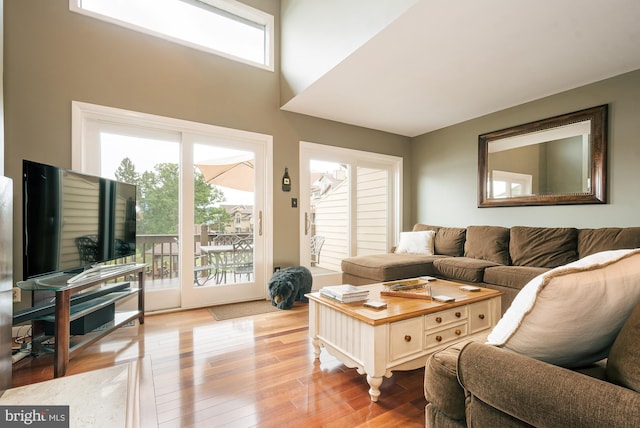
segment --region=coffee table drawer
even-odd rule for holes
[[[425,340],[426,349],[433,348],[450,342],[459,340],[468,335],[468,327],[466,322],[462,322],[448,328],[433,332],[427,332]]]
[[[442,311],[432,314],[425,316],[425,328],[428,330],[463,320],[466,320],[468,316],[468,309],[466,305],[451,309]]]
[[[492,315],[490,301],[482,301],[471,304],[469,308],[470,320],[470,333],[472,334],[482,330],[487,329],[493,325]]]
[[[421,351],[423,348],[423,321],[421,317],[395,322],[390,325],[389,336],[390,334],[390,360],[393,361]]]

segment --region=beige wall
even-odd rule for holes
[[[289,226],[298,223],[298,210],[290,207],[290,198],[298,195],[298,144],[299,140],[377,152],[404,157],[404,230],[416,221],[458,226],[473,224],[576,226],[638,225],[637,214],[640,210],[636,187],[640,180],[638,165],[640,160],[640,71],[631,73],[439,130],[413,139],[280,111],[279,52],[276,52],[276,73],[269,72],[141,34],[70,12],[67,0],[21,0],[4,3],[5,174],[15,179],[15,254],[21,254],[21,160],[26,159],[67,167],[71,164],[71,101],[75,100],[274,135],[274,263],[279,266],[297,263],[299,250],[297,229]],[[495,130],[605,103],[610,103],[609,204],[588,206],[493,208],[477,208],[477,135]],[[273,14],[278,22],[280,1],[276,0],[246,0],[248,4]],[[293,183],[292,193],[284,193],[278,187],[284,166],[288,166]],[[20,257],[15,257],[16,280],[22,270]]]
[[[274,264],[284,266],[297,263],[299,255],[298,229],[290,226],[298,223],[298,210],[290,207],[290,198],[298,196],[298,141],[305,141],[371,151],[408,158],[411,148],[409,138],[280,111],[279,54],[276,50],[276,73],[269,72],[102,22],[69,11],[68,0],[19,0],[5,3],[5,72],[4,77],[6,126],[5,173],[15,179],[16,216],[14,252],[21,255],[21,160],[28,159],[64,167],[71,166],[71,101],[75,100],[272,135],[274,139]],[[248,0],[244,2],[274,15],[278,24],[279,0]],[[279,179],[286,165],[289,169],[293,184],[291,193],[282,193]],[[20,256],[15,260],[16,280],[22,270]],[[408,202],[405,211],[405,225],[410,224]],[[405,164],[405,184],[409,183],[408,160]],[[404,189],[406,202],[410,185]]]
[[[639,226],[640,199],[637,190],[640,176],[640,74],[639,70],[472,120],[417,137],[412,141],[411,181],[412,221],[453,226],[465,226],[469,224],[595,227],[612,226]],[[609,118],[608,205],[477,208],[477,179],[478,135],[528,122],[599,105],[609,103]]]

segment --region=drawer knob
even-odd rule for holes
[[[437,342],[441,342],[442,340],[442,336],[439,336],[439,335],[435,337],[435,339]]]
[[[461,316],[461,313],[459,312],[455,312],[455,316],[458,318],[462,317]]]
[[[485,317],[485,315],[483,314],[479,314],[479,318],[482,319],[486,318]]]
[[[411,337],[410,335],[406,335],[405,334],[404,339],[406,342],[410,342],[412,338]]]
[[[441,323],[442,322],[442,318],[440,317],[436,317],[435,320],[437,323]]]
[[[456,329],[455,332],[455,334],[459,336],[462,333],[460,329]]]

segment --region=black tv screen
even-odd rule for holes
[[[57,167],[24,160],[23,165],[23,279],[59,272],[78,273],[91,266],[108,261],[135,255],[136,241],[136,187],[133,185]]]

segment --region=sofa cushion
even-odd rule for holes
[[[640,395],[633,391],[565,369],[497,348],[471,342],[461,350],[458,360],[458,379],[467,392],[467,418],[470,427],[537,427],[588,428],[637,427],[640,420]],[[487,403],[488,408],[503,416],[503,420],[489,420],[473,408],[480,403]]]
[[[436,233],[439,228],[440,230],[440,226],[434,226],[417,223],[418,224],[414,224],[412,231],[421,231],[432,230]],[[390,248],[389,252],[393,253],[396,252],[397,248],[395,245]]]
[[[433,261],[438,258],[446,256],[430,255],[387,253],[353,257],[342,259],[341,266],[343,272],[353,276],[372,279],[374,282],[378,282],[409,278],[434,274]]]
[[[489,284],[498,285],[519,290],[523,288],[528,282],[537,276],[548,271],[549,269],[545,268],[522,266],[507,266],[497,265],[499,266],[487,267],[484,271],[483,282]]]
[[[469,226],[466,230],[466,240],[464,250],[465,257],[490,261],[498,264],[509,265],[509,229],[504,227],[496,226]]]
[[[466,236],[466,228],[441,227],[437,232],[435,238],[435,254],[445,255],[455,257],[464,256],[464,248]]]
[[[441,428],[468,428],[465,419],[459,420],[454,420],[448,416],[437,407],[427,401],[427,405],[425,407],[425,427],[430,428],[438,427]],[[396,422],[394,425],[398,425]]]
[[[424,377],[424,385],[425,397],[427,401],[437,407],[450,418],[458,420],[464,420],[465,416],[465,400],[464,391],[458,381],[457,372],[458,357],[461,350],[465,345],[471,341],[484,341],[486,336],[474,339],[468,339],[449,346],[431,355],[427,360]]]
[[[400,239],[395,252],[399,254],[413,254],[434,255],[434,242],[435,232],[431,230],[427,230],[425,231],[421,231],[401,232]]]
[[[441,226],[434,225],[430,225],[419,223],[414,224],[414,225],[412,230],[415,231],[432,230],[437,232],[441,227]]]
[[[607,377],[610,381],[620,385],[634,390],[640,393],[640,301],[635,307],[619,333],[610,351],[607,363],[606,371]]]
[[[578,254],[580,258],[599,252],[610,250],[625,249],[640,248],[640,227],[631,227],[627,228],[611,228],[583,229],[579,230],[578,239]]]
[[[554,364],[569,367],[579,367],[587,365],[606,357],[615,338],[640,296],[640,250],[618,250],[598,253],[562,267],[553,269],[533,279],[520,291],[507,311],[488,336],[488,343],[506,348],[519,353]]]
[[[514,226],[510,232],[510,246],[509,251],[511,259],[513,265],[520,266],[528,266],[554,268],[578,260],[577,244],[578,230],[574,228],[549,228]]]
[[[485,268],[493,266],[498,266],[498,264],[490,261],[483,260],[465,257],[448,257],[434,260],[434,272],[436,276],[443,277],[450,279],[471,282],[482,282],[484,274]]]
[[[432,230],[436,232],[434,246],[435,254],[456,257],[464,255],[464,249],[466,234],[466,228],[461,228],[445,227],[416,223],[413,228],[413,231],[419,231]]]

